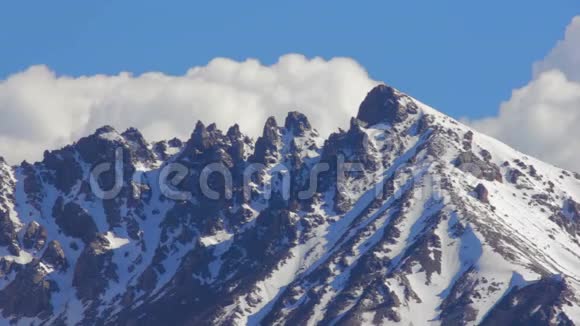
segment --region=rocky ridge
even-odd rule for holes
[[[303,114],[291,111],[281,126],[273,117],[267,120],[261,137],[254,141],[234,126],[223,132],[213,124],[197,123],[189,139],[148,143],[136,128],[120,133],[108,125],[60,150],[46,151],[42,161],[10,166],[0,159],[0,308],[2,323],[46,325],[80,325],[315,324],[418,324],[471,325],[522,324],[569,325],[580,321],[580,176],[534,159],[473,130],[389,86],[380,85],[370,91],[349,127],[322,139]],[[120,160],[121,186],[115,198],[101,199],[91,189],[90,174],[97,165]],[[188,173],[172,190],[190,194],[182,197],[169,196],[160,181],[168,167],[183,166]],[[216,173],[205,176],[216,198],[207,198],[198,181],[208,164],[228,170],[231,181]],[[100,175],[97,182],[104,190],[114,187],[117,175],[113,169]],[[354,163],[358,168],[344,172],[339,162]],[[254,171],[244,188],[248,168]],[[314,182],[315,189],[304,196]],[[324,163],[328,168],[317,170]]]

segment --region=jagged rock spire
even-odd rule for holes
[[[278,139],[278,126],[276,120],[273,116],[272,116],[267,119],[267,120],[263,129],[263,133],[262,137],[269,141],[274,141]]]
[[[235,124],[229,128],[226,134],[230,139],[237,139],[241,137],[242,135],[238,124]]]
[[[166,142],[170,145],[170,146],[179,148],[183,146],[183,144],[181,140],[176,137],[175,137]]]
[[[231,147],[229,148],[228,152],[234,161],[235,163],[239,163],[243,160],[244,154],[244,136],[241,132],[238,124],[235,124],[229,128],[226,134],[227,137],[231,143]]]
[[[188,146],[192,146],[194,149],[201,150],[206,149],[210,147],[210,136],[208,131],[204,124],[200,120],[196,124],[195,128],[188,143]]]
[[[285,128],[296,136],[303,136],[306,131],[311,129],[310,123],[305,115],[296,111],[292,111],[294,112],[289,112],[285,120]]]
[[[126,140],[145,145],[146,141],[142,134],[138,129],[131,127],[125,131],[121,134]]]
[[[253,161],[261,163],[266,163],[266,158],[269,152],[276,152],[276,144],[280,141],[279,128],[276,121],[274,117],[269,117],[266,122],[264,127],[262,136],[258,138],[255,145],[255,149],[253,157]]]
[[[129,148],[133,155],[142,161],[149,161],[154,160],[154,155],[149,149],[148,144],[146,140],[142,134],[138,129],[132,127],[124,131],[121,135],[124,139],[132,144]]]

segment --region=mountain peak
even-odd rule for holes
[[[193,134],[197,134],[205,132],[206,128],[204,124],[201,120],[198,120],[194,128]]]
[[[265,123],[264,130],[275,128],[279,127],[278,126],[277,122],[274,116],[269,116]]]
[[[262,138],[264,138],[270,141],[274,141],[279,138],[278,137],[278,130],[279,128],[276,119],[272,116],[266,120],[263,130],[263,133]]]
[[[124,140],[123,136],[113,127],[109,125],[105,125],[98,128],[91,134],[86,137],[79,139],[79,143],[90,140],[91,141],[104,141],[112,143],[123,142]]]
[[[207,149],[211,146],[212,141],[208,130],[202,121],[198,120],[192,133],[189,139],[186,144],[186,148],[182,154],[183,155],[187,155],[192,154],[199,151],[203,151]]]
[[[304,135],[304,132],[311,129],[310,123],[305,115],[297,111],[289,112],[285,120],[285,125],[284,125],[287,130],[292,132],[295,136],[300,136]]]
[[[228,137],[236,139],[241,137],[242,135],[239,125],[237,123],[230,127],[229,127],[226,134]]]
[[[382,84],[373,88],[367,95],[359,107],[357,118],[370,126],[381,123],[385,123],[392,124],[403,121],[409,113],[416,113],[416,108],[409,108],[407,103],[402,103],[401,99],[408,97],[393,88],[384,84]]]
[[[110,133],[117,133],[116,129],[113,127],[109,125],[104,125],[103,127],[97,128],[93,134],[94,135],[98,136]]]
[[[127,140],[139,143],[145,143],[145,140],[141,132],[137,129],[133,127],[130,127],[121,134]]]

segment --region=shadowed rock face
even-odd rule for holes
[[[9,213],[0,209],[0,246],[4,246],[7,247],[11,254],[18,255],[20,249],[18,244],[14,225],[9,216]]]
[[[478,184],[474,190],[475,194],[477,199],[484,203],[489,203],[489,192],[485,186],[484,185],[480,183],[481,184]]]
[[[560,278],[545,278],[536,283],[522,287],[516,287],[509,292],[490,312],[481,325],[559,325],[566,326],[575,324],[566,315],[554,307],[564,304],[572,304],[570,301],[570,293],[565,283]]]
[[[107,126],[63,149],[45,153],[44,161],[12,167],[0,162],[0,324],[71,325],[453,325],[521,325],[567,324],[580,319],[580,240],[580,181],[571,173],[548,166],[508,148],[431,109],[392,88],[381,84],[370,91],[349,127],[322,139],[303,114],[291,111],[280,126],[273,117],[266,121],[262,135],[255,141],[243,134],[236,124],[224,133],[213,124],[197,123],[189,139],[148,143],[136,128],[120,133]],[[122,148],[122,187],[114,199],[100,199],[93,193],[87,175],[96,164],[113,163]],[[190,197],[173,198],[161,190],[160,176],[166,167],[177,164],[188,171],[174,189],[189,192]],[[216,172],[209,175],[206,185],[219,195],[217,199],[205,197],[198,179],[207,164],[217,164],[231,174],[231,180]],[[111,170],[98,177],[97,183],[105,190],[115,183],[116,172]],[[245,189],[243,183],[249,166],[255,168]],[[284,192],[286,179],[290,183],[287,196]]]
[[[47,232],[45,228],[36,221],[31,221],[28,225],[22,240],[24,248],[27,249],[35,248],[37,250],[41,250],[44,246],[46,242],[47,236]]]
[[[393,88],[386,85],[378,85],[369,92],[359,108],[357,118],[370,126],[380,123],[384,123],[393,124],[405,120],[409,114],[414,114],[418,112],[415,104],[411,103],[403,103],[399,100],[405,96],[400,93]]]
[[[63,232],[72,237],[79,238],[88,243],[97,235],[97,228],[91,216],[76,203],[68,203],[64,204],[63,198],[58,198],[53,209],[53,215],[56,222]]]
[[[45,273],[36,260],[19,272],[13,281],[0,291],[0,307],[2,307],[2,313],[5,318],[12,316],[35,317],[45,317],[51,314],[52,310],[51,299],[52,292],[56,290],[53,283],[45,279]]]
[[[277,154],[277,145],[280,140],[279,129],[276,121],[274,117],[268,118],[264,127],[262,136],[257,139],[253,156],[252,161],[259,163],[264,164],[270,163],[275,161],[275,157],[271,156]]]
[[[54,268],[58,270],[66,270],[68,267],[68,263],[66,258],[65,253],[61,245],[58,241],[54,240],[48,244],[46,249],[42,257],[41,261],[50,265]]]
[[[71,285],[77,289],[77,296],[84,301],[95,300],[101,295],[107,286],[108,280],[116,278],[115,266],[111,262],[113,253],[108,249],[109,241],[100,235],[87,245],[77,260],[74,272],[74,277]]]
[[[471,306],[473,302],[471,298],[481,281],[478,279],[474,269],[470,268],[457,280],[451,289],[449,294],[441,304],[441,311],[442,323],[445,325],[463,325],[474,322],[476,320],[478,311]]]
[[[549,218],[572,235],[580,234],[580,204],[571,198],[565,199],[561,208],[553,207],[554,214]],[[548,203],[545,204],[549,205]]]
[[[304,136],[306,131],[311,130],[311,126],[307,118],[304,114],[294,111],[288,114],[286,118],[284,127],[295,135],[298,136]]]
[[[461,169],[481,179],[484,179],[490,181],[497,181],[502,182],[503,178],[500,171],[499,167],[493,163],[487,162],[478,157],[474,153],[469,151],[470,152],[464,152],[459,155],[453,164]]]

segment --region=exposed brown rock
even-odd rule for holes
[[[310,123],[305,115],[296,111],[292,111],[294,112],[289,112],[286,118],[284,127],[291,132],[296,136],[304,136],[305,132],[311,129]]]
[[[0,206],[0,246],[5,246],[11,254],[16,256],[19,255],[20,249],[17,239],[16,234],[15,227],[9,215],[10,213],[6,211]]]
[[[484,203],[489,203],[489,193],[487,189],[483,184],[480,183],[475,187],[474,192],[477,199]]]
[[[454,162],[454,165],[463,171],[471,174],[478,178],[483,179],[490,181],[497,181],[502,182],[503,180],[499,167],[494,164],[490,162],[486,162],[478,157],[470,151],[459,154],[459,155]]]
[[[78,204],[71,202],[65,204],[63,198],[59,196],[53,208],[53,216],[56,222],[65,234],[74,237],[82,239],[86,243],[91,242],[95,237],[97,233],[97,227],[91,216],[82,208]]]
[[[528,286],[514,288],[495,306],[492,309],[481,323],[481,325],[554,325],[551,321],[559,321],[555,325],[570,326],[574,324],[566,314],[561,309],[562,305],[567,303],[567,286],[564,280],[554,277],[548,277]]]
[[[482,149],[480,153],[480,154],[484,160],[488,162],[492,159],[492,155],[491,154],[488,150]]]
[[[43,248],[46,242],[47,236],[47,232],[45,228],[36,221],[31,221],[28,225],[23,236],[23,245],[25,249],[29,249],[33,248],[39,250]]]
[[[15,279],[2,290],[0,292],[0,305],[3,317],[15,316],[20,317],[40,317],[48,315],[52,312],[52,306],[50,302],[51,294],[55,289],[53,284],[45,279],[45,274],[42,268],[37,261],[31,263],[17,274]]]
[[[471,131],[469,131],[465,133],[463,137],[463,141],[462,146],[463,144],[463,149],[467,151],[471,150],[472,146],[473,136],[473,132]]]
[[[116,278],[115,266],[111,261],[113,253],[108,250],[109,243],[107,239],[100,235],[90,243],[85,246],[85,248],[77,260],[74,273],[72,285],[76,288],[78,297],[84,300],[96,299],[105,289],[110,278]]]
[[[276,154],[277,144],[280,141],[279,128],[276,121],[274,117],[269,117],[266,122],[264,127],[262,136],[257,139],[255,146],[255,150],[251,160],[255,162],[264,164],[271,163],[273,160],[271,156]]]
[[[67,270],[68,264],[64,251],[61,246],[59,242],[55,240],[49,242],[41,260],[46,263],[53,266],[56,270]]]
[[[378,85],[369,92],[359,108],[357,118],[368,125],[374,125],[382,122],[391,124],[403,121],[410,114],[416,114],[418,111],[417,107],[411,102],[404,106],[399,99],[405,96],[389,86],[382,84],[384,85]]]

